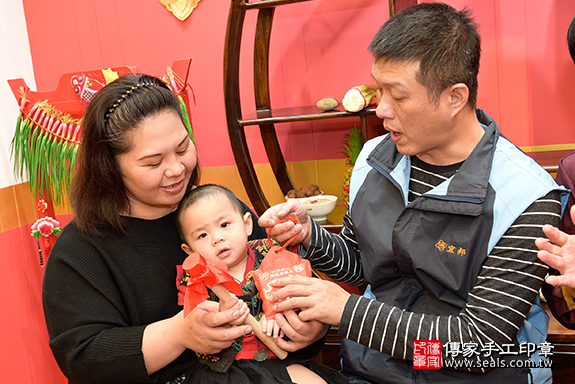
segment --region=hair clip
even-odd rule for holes
[[[133,86],[122,94],[116,101],[108,110],[105,116],[105,123],[107,123],[110,117],[114,112],[122,103],[129,96],[137,89],[144,86],[149,87],[156,85],[153,83],[147,82],[143,82],[145,83],[139,83]]]

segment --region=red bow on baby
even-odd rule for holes
[[[201,302],[205,301],[208,297],[208,292],[206,287],[212,287],[217,284],[221,284],[237,296],[242,296],[243,294],[240,286],[228,272],[228,266],[223,262],[207,262],[203,256],[196,252],[194,252],[186,258],[183,264],[183,269],[188,273],[190,277],[187,284],[184,303],[184,316],[186,316]]]
[[[196,305],[208,298],[208,294],[206,286],[211,288],[223,303],[232,298],[230,291],[237,296],[242,296],[242,291],[240,285],[227,272],[227,265],[223,262],[218,262],[212,263],[208,262],[199,253],[195,252],[187,257],[183,264],[183,268],[190,276],[186,289],[184,304],[184,316],[191,312]],[[283,359],[287,357],[287,352],[279,347],[272,338],[265,334],[255,318],[250,313],[244,322],[251,327],[255,335],[279,358]]]

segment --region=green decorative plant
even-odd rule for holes
[[[358,156],[363,146],[361,131],[354,125],[349,128],[349,132],[344,137],[342,154],[346,155],[346,168],[343,180],[343,189],[344,201],[347,207],[349,195],[349,188],[352,171]]]
[[[63,198],[68,192],[75,167],[77,153],[80,142],[81,125],[79,120],[54,108],[46,100],[36,103],[27,115],[22,109],[18,117],[15,133],[10,146],[16,174],[21,178],[27,173],[30,180],[30,189],[35,195],[44,196],[58,205],[62,204]]]

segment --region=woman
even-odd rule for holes
[[[51,348],[60,367],[71,383],[185,383],[186,367],[197,360],[194,352],[214,354],[231,345],[234,339],[251,332],[250,326],[239,325],[245,316],[238,301],[232,301],[224,309],[211,302],[200,303],[185,319],[177,300],[177,268],[185,258],[177,231],[175,211],[181,199],[199,180],[200,171],[195,146],[186,132],[177,96],[160,80],[146,75],[124,75],[97,93],[86,109],[77,171],[73,181],[70,199],[76,216],[61,234],[52,251],[44,276],[43,301]],[[281,347],[293,352],[318,340],[326,331],[322,323],[301,323],[293,312],[286,312],[286,316],[279,319],[292,341],[277,340]],[[321,346],[320,341],[299,352],[313,356]]]

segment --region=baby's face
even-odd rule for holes
[[[243,215],[235,209],[229,199],[223,193],[215,196],[209,196],[198,201],[188,208],[181,217],[181,226],[187,242],[182,247],[187,253],[198,252],[208,261],[222,261],[227,264],[230,274],[235,276],[234,267],[241,271],[242,265],[245,269],[245,261],[247,257],[247,240],[252,227],[251,217],[249,213]]]

